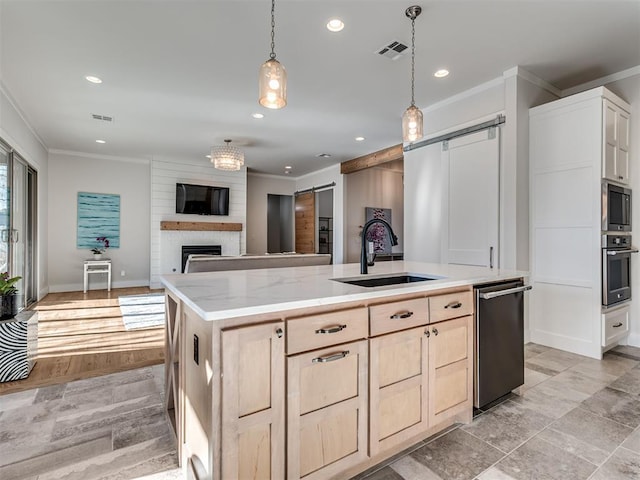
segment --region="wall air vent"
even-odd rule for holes
[[[113,117],[111,116],[95,114],[92,114],[92,118],[95,120],[107,122],[113,122]]]
[[[404,53],[408,46],[396,40],[390,42],[386,45],[378,49],[375,53],[390,59],[392,60],[396,60],[405,54]]]

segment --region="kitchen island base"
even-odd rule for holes
[[[203,318],[172,292],[167,290],[167,408],[175,429],[180,462],[190,478],[257,479],[306,479],[349,478],[458,422],[467,423],[472,419],[473,378],[473,298],[470,286],[435,290],[303,308],[211,321]]]

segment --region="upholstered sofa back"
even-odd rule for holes
[[[331,261],[331,254],[272,254],[270,255],[250,255],[229,257],[210,255],[191,255],[187,261],[185,268],[185,273],[221,271],[289,267],[323,265],[329,265]]]

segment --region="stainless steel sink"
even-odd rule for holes
[[[336,278],[331,280],[364,287],[373,287],[397,285],[419,282],[437,280],[443,278],[416,274],[393,274],[395,275],[363,277],[341,278]]]

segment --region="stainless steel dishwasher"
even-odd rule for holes
[[[475,287],[476,309],[474,344],[475,355],[474,380],[474,406],[479,409],[524,384],[524,292],[533,288],[516,279],[516,281],[479,285]]]

